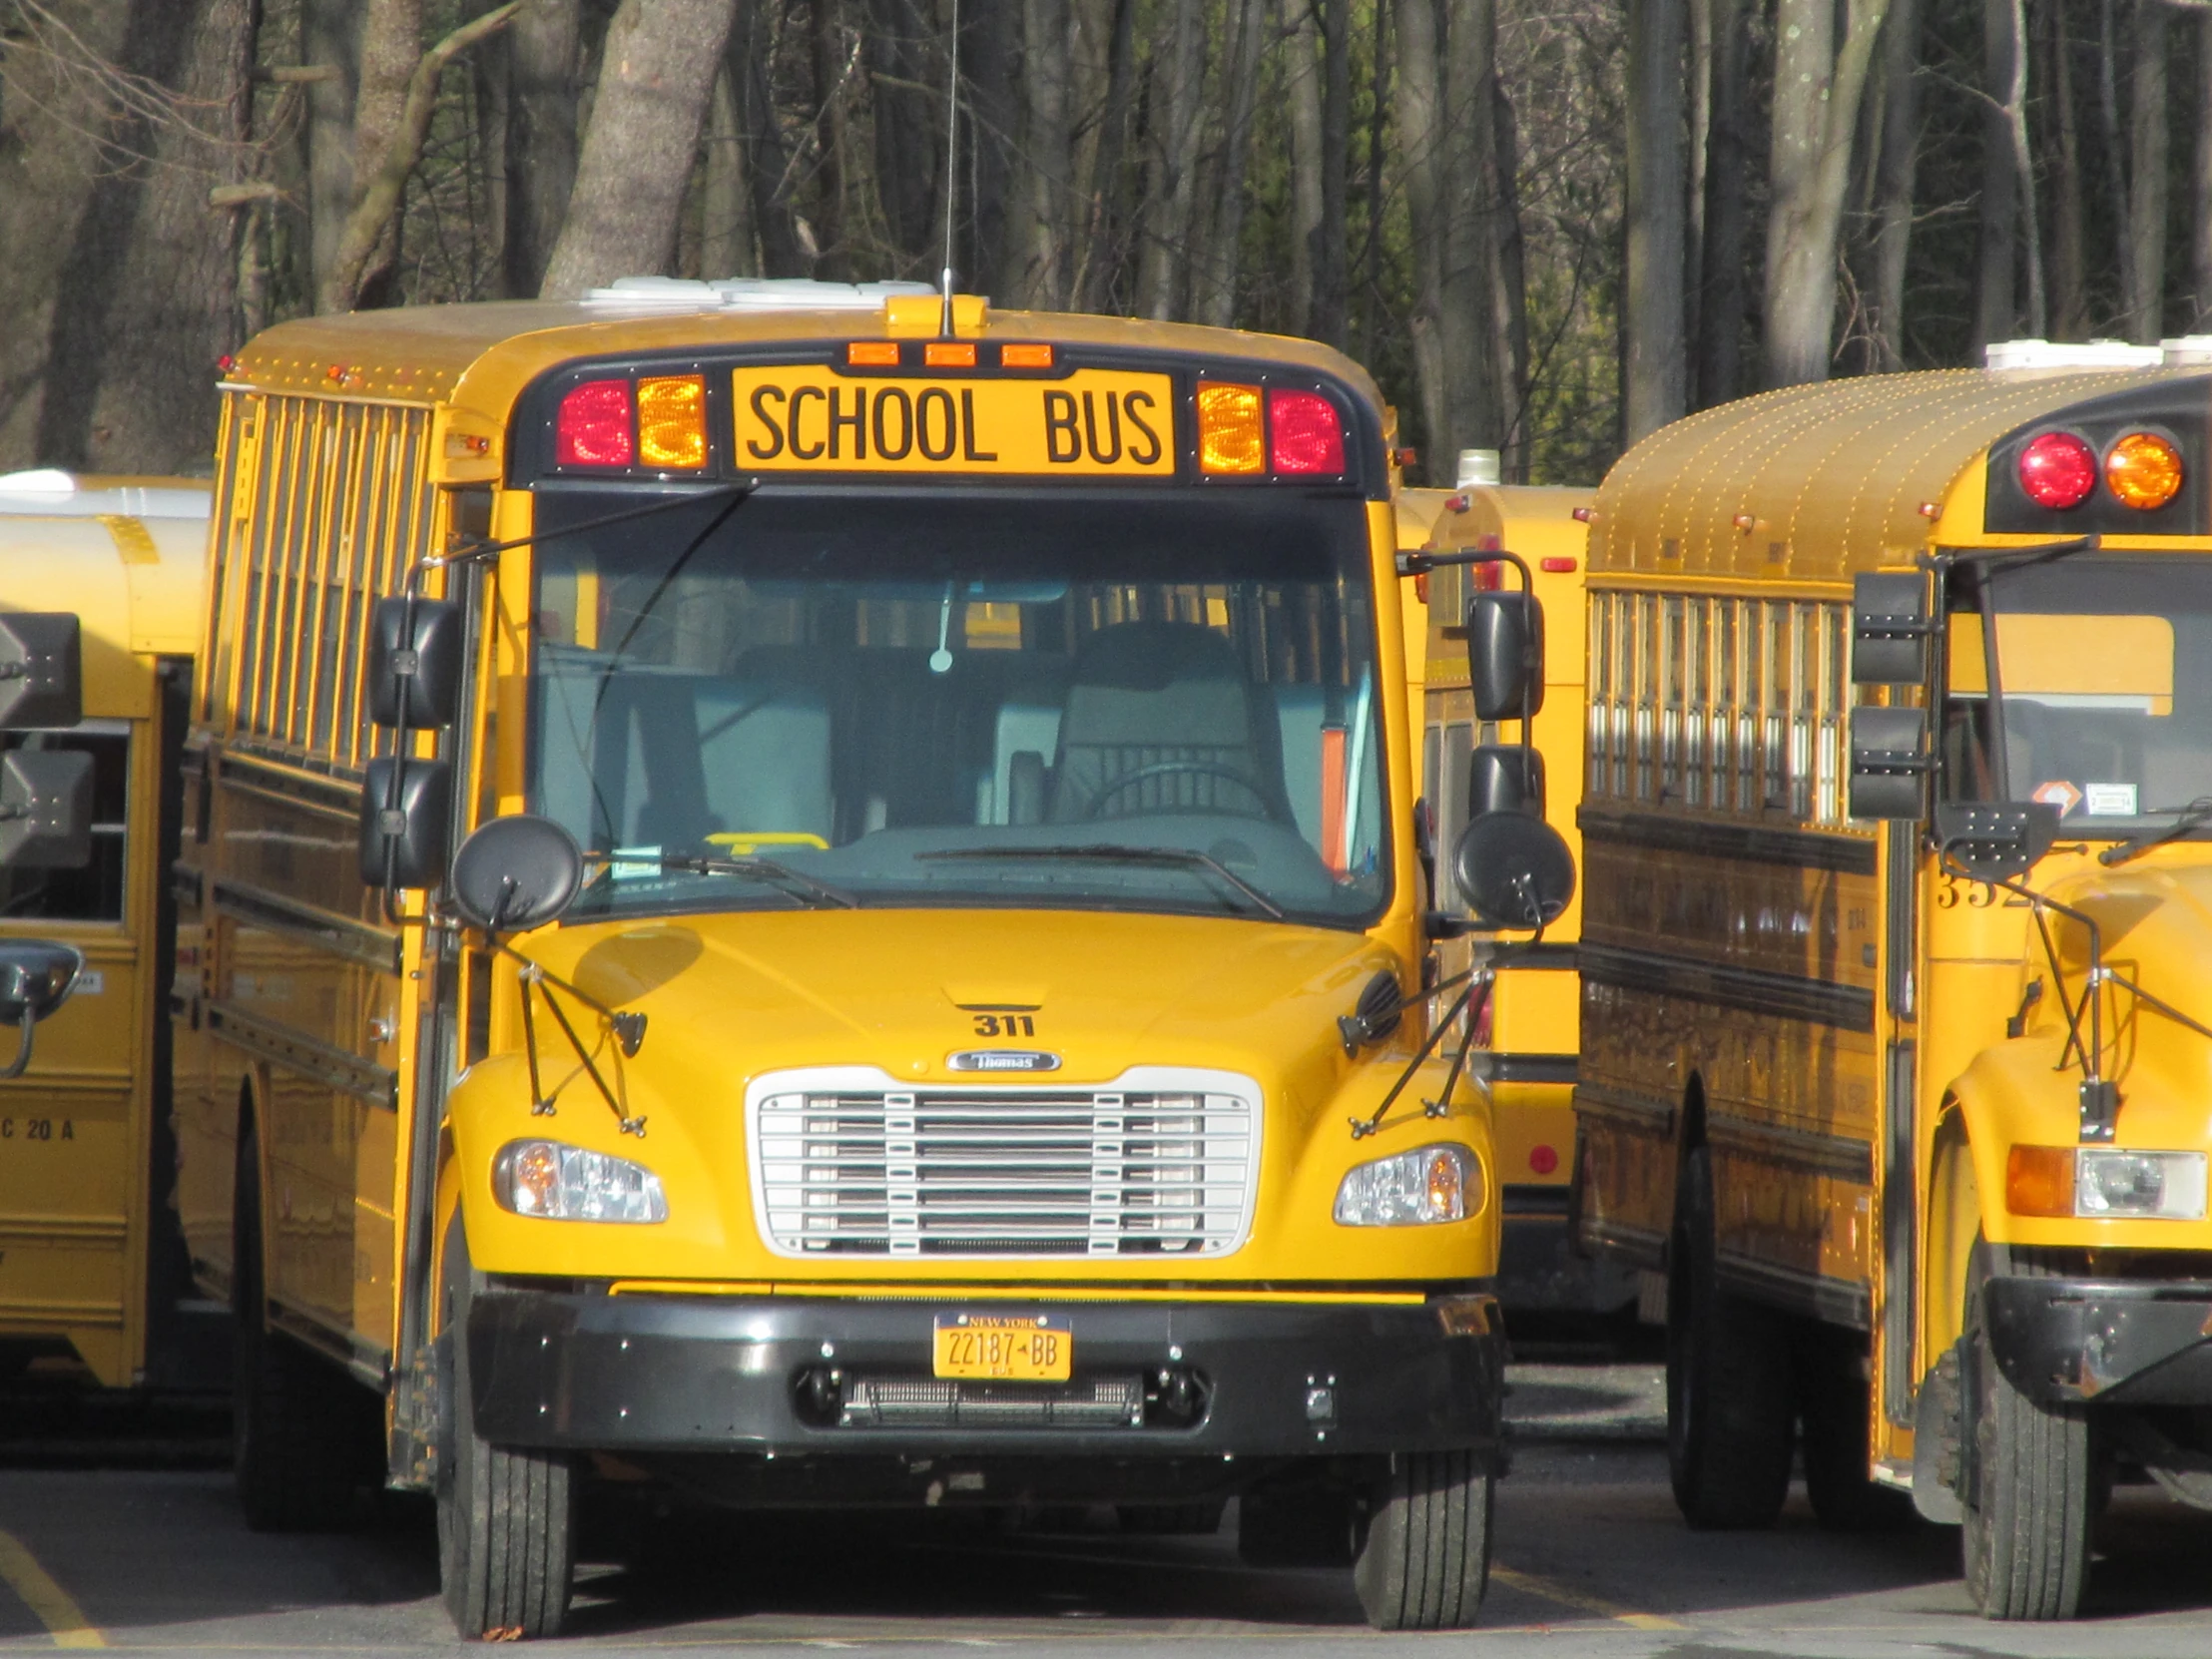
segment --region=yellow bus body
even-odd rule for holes
[[[1132,1319],[1160,1336],[1148,1368],[1209,1354],[1205,1322],[1356,1320],[1366,1334],[1349,1360],[1310,1345],[1310,1363],[1191,1432],[1228,1454],[1464,1439],[1496,1351],[1481,1327],[1500,1238],[1487,1096],[1464,1081],[1435,1118],[1444,1060],[1424,1061],[1372,1136],[1351,1127],[1376,1113],[1425,1037],[1418,1012],[1364,1046],[1337,1027],[1378,980],[1411,991],[1426,947],[1409,813],[1413,746],[1405,656],[1383,411],[1361,370],[1308,342],[1083,316],[991,312],[961,296],[956,339],[940,347],[936,300],[837,311],[525,303],[359,313],[279,325],[245,349],[224,388],[208,640],[186,773],[186,864],[201,900],[180,919],[199,971],[181,976],[177,1084],[183,1220],[195,1267],[211,1294],[259,1283],[270,1326],[385,1392],[391,1479],[429,1485],[438,1463],[437,1367],[453,1365],[445,1241],[465,1239],[468,1270],[503,1287],[499,1310],[626,1308],[638,1334],[709,1319],[765,1393],[723,1427],[645,1404],[610,1373],[548,1421],[520,1369],[476,1390],[481,1431],[581,1452],[764,1449],[791,1469],[848,1442],[792,1417],[795,1353],[834,1390],[857,1360],[929,1378],[928,1322],[998,1305],[1071,1309],[1078,1369]],[[779,905],[562,921],[489,954],[474,933],[440,965],[436,930],[390,924],[353,865],[364,765],[393,741],[364,720],[364,616],[418,561],[487,535],[506,550],[430,574],[424,591],[471,604],[478,666],[438,754],[454,762],[454,840],[477,823],[530,810],[532,653],[603,651],[612,590],[527,539],[568,479],[540,462],[550,386],[672,361],[714,388],[717,457],[750,447],[770,503],[824,431],[792,385],[837,387],[847,360],[920,364],[923,345],[969,363],[1015,341],[1085,375],[1156,373],[1179,388],[1164,484],[1195,485],[1190,380],[1317,387],[1339,407],[1358,467],[1356,596],[1370,618],[1380,788],[1371,818],[1378,909],[1358,926],[1271,920],[1231,897],[1213,914],[1106,908]],[[974,1075],[974,1053],[1019,1046],[1100,1128],[1120,1136],[1121,1088],[1144,1089],[1145,1067],[1250,1092],[1260,1146],[1232,1249],[802,1250],[781,1246],[748,1115],[781,1109],[775,1087],[857,1090],[887,1113],[958,1090],[975,1110],[1040,1089]],[[494,1195],[500,1159],[532,1136],[650,1167],[667,1199],[663,1224],[611,1227],[525,1216]],[[1331,1207],[1354,1166],[1440,1142],[1479,1173],[1462,1220],[1421,1227],[1335,1225]],[[891,642],[934,676],[1010,637],[988,598],[956,612],[949,584]],[[799,857],[824,835],[739,822],[720,839],[736,853]],[[991,1434],[927,1426],[867,1443],[989,1452]],[[592,1004],[642,1019],[643,1041],[626,1054]],[[260,1262],[233,1260],[234,1233],[249,1210],[265,1241]],[[1180,626],[1230,627],[1222,601],[1196,594]],[[976,464],[968,495],[1039,487]],[[1246,1410],[1299,1423],[1238,1444]],[[904,486],[902,469],[841,475],[840,488]],[[983,378],[962,421],[1014,394]],[[966,424],[970,451],[1028,456]],[[602,897],[627,878],[621,846],[607,852]],[[1397,1382],[1355,1382],[1387,1349]],[[578,1024],[580,1047],[565,1042],[547,1008]]]
[[[84,871],[27,870],[0,874],[0,936],[62,939],[83,951],[86,967],[71,998],[38,1028],[32,1066],[0,1087],[0,1340],[67,1344],[101,1386],[122,1387],[150,1380],[150,1308],[168,1290],[169,1184],[167,1079],[157,1074],[157,1032],[167,1017],[161,922],[166,887],[162,822],[164,749],[178,741],[191,657],[199,645],[208,486],[190,480],[35,473],[0,477],[0,611],[75,611],[81,622],[84,724],[9,740],[95,754],[95,861]]]
[[[2102,770],[2191,734],[2157,727],[2187,691],[2174,655],[2212,539],[2200,460],[2162,517],[2125,508],[2097,478],[2096,457],[2138,429],[2201,456],[2209,385],[2200,370],[2057,370],[1884,375],[1770,393],[1677,422],[1629,451],[1597,492],[1590,543],[1589,764],[1580,822],[1585,851],[1578,1225],[1585,1246],[1683,1283],[1703,1259],[1724,1296],[1844,1338],[1811,1373],[1844,1383],[1845,1408],[1800,1399],[1815,1506],[1844,1525],[1865,1512],[1827,1459],[1848,1442],[1860,1475],[1913,1490],[1926,1514],[1967,1522],[1969,1562],[1990,1536],[1973,1509],[2004,1449],[1961,1475],[1952,1357],[1981,1341],[2013,1390],[1990,1432],[2075,1433],[2085,1410],[2127,1424],[2132,1404],[2209,1402],[2210,1218],[2022,1213],[2081,1204],[2024,1198],[2018,1156],[2070,1161],[2095,1146],[2064,1009],[2083,1009],[2085,916],[2129,989],[2107,982],[2103,1064],[2119,1089],[2111,1145],[2172,1151],[2186,1171],[2212,1146],[2204,1112],[2206,843],[2182,837],[2112,866],[2101,859],[2168,802]],[[1987,690],[1957,666],[1977,630],[1951,633],[1948,686],[1854,686],[1854,578],[1881,571],[1918,579],[1932,555],[1945,571],[2016,569],[2010,580],[2174,584],[2140,614],[1998,615],[2015,771],[2050,765],[2049,721],[2107,722],[2118,736],[2085,746],[2036,790],[2068,807],[2055,843],[2007,890],[1938,860],[1926,822],[1850,818],[1851,711],[1874,702],[1986,720]],[[2089,1454],[2002,1500],[2072,1535],[2017,1547],[2048,1589],[1987,1569],[1976,1591],[2009,1616],[2065,1616],[2085,1572]],[[2022,447],[2048,432],[2075,433],[2089,500],[2069,511],[2035,506],[2014,477]],[[1944,736],[1939,788],[1973,801],[1964,766]],[[1985,562],[2004,548],[2044,550],[2025,565]],[[2155,1467],[2155,1440],[2126,1454]]]

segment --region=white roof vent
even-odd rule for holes
[[[2139,346],[2112,339],[2094,339],[2087,342],[2059,342],[2030,338],[1991,343],[1985,347],[1985,366],[1990,369],[2090,368],[2129,369],[2159,366],[2168,359],[2160,346]]]
[[[1500,451],[1493,449],[1464,449],[1458,452],[1455,487],[1461,489],[1500,485],[1502,476]]]
[[[586,304],[637,309],[688,311],[724,309],[765,310],[879,310],[891,295],[929,295],[937,291],[925,282],[907,281],[848,283],[797,278],[733,278],[712,281],[661,276],[631,276],[586,292]]]
[[[2196,334],[2185,336],[2161,339],[2160,347],[2164,363],[2168,366],[2194,366],[2212,364],[2212,335]]]
[[[73,517],[115,516],[206,520],[210,514],[211,491],[205,488],[167,487],[140,484],[86,485],[77,476],[60,469],[39,469],[0,475],[0,516]]]

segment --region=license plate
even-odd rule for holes
[[[735,453],[742,469],[849,472],[1173,476],[1176,466],[1172,381],[1166,374],[1084,369],[1055,380],[846,376],[813,365],[737,369],[734,374]]]
[[[1069,1380],[1072,1366],[1072,1336],[1063,1324],[1055,1324],[1048,1316],[1020,1317],[963,1315],[939,1317],[934,1325],[934,1374],[937,1378],[1044,1382]]]

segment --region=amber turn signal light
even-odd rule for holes
[[[2176,496],[2184,480],[2184,466],[2178,449],[2170,441],[2152,432],[2136,431],[2121,437],[2107,453],[2104,464],[2105,481],[2113,496],[2129,508],[2148,512],[2164,506]]]
[[[2014,1144],[2008,1151],[2006,1170],[2006,1208],[2013,1215],[2038,1217],[2071,1217],[2074,1213],[2075,1168],[2073,1148]]]

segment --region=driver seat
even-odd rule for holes
[[[1250,681],[1230,641],[1213,629],[1192,623],[1136,622],[1111,625],[1088,637],[1077,654],[1059,728],[1048,822],[1065,824],[1159,813],[1225,812],[1292,822],[1284,787],[1279,724],[1267,689]]]

